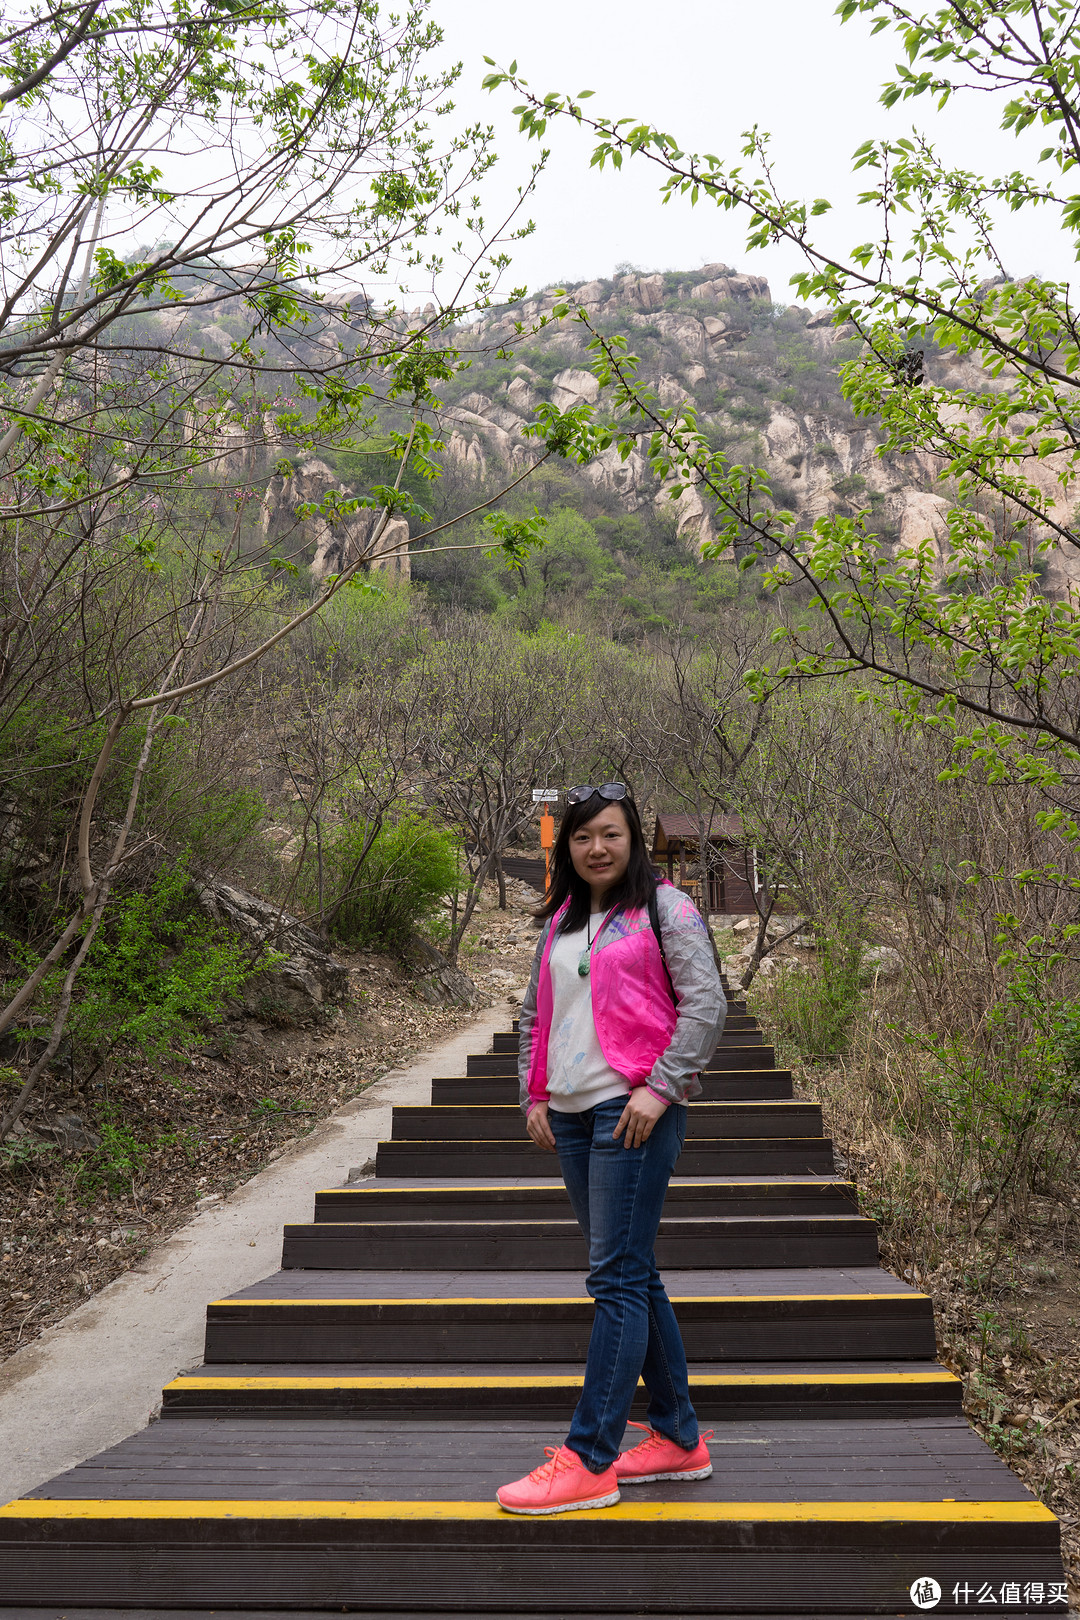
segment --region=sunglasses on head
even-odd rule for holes
[[[629,792],[625,784],[618,782],[610,782],[597,787],[587,784],[574,787],[567,791],[566,801],[569,806],[584,803],[594,796],[610,802],[616,802],[629,798]]]

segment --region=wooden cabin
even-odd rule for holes
[[[696,818],[683,813],[659,812],[656,818],[652,857],[656,865],[666,868],[670,880],[700,903],[703,875],[708,878],[708,909],[711,914],[745,914],[755,912],[754,895],[760,887],[755,849],[746,845],[741,818],[733,815],[713,817],[708,827],[706,860],[702,861],[700,824]]]

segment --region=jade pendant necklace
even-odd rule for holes
[[[588,942],[586,947],[580,952],[577,970],[580,977],[584,978],[589,976],[590,970],[591,945],[593,940],[590,915],[587,925],[587,934]]]

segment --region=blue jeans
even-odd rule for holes
[[[548,1110],[569,1198],[588,1245],[590,1269],[586,1288],[596,1303],[582,1393],[565,1443],[592,1472],[602,1473],[618,1454],[639,1378],[643,1378],[650,1397],[648,1420],[652,1427],[688,1451],[699,1442],[698,1422],[689,1398],[685,1353],[677,1321],[656,1266],[653,1250],[668,1183],[685,1138],[687,1107],[671,1104],[641,1147],[627,1149],[612,1134],[626,1104],[619,1097],[577,1114]]]

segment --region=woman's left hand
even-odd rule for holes
[[[612,1136],[617,1139],[625,1130],[623,1146],[627,1148],[638,1147],[648,1139],[657,1121],[666,1113],[668,1105],[650,1092],[643,1084],[631,1090],[624,1109]]]

